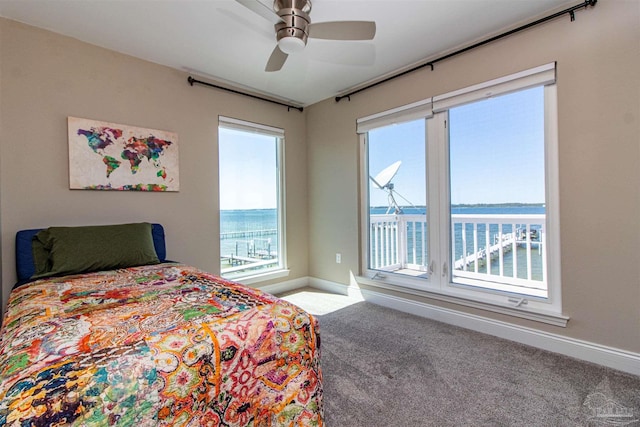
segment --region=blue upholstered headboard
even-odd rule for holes
[[[35,273],[35,268],[32,249],[32,242],[33,236],[43,229],[29,229],[18,231],[16,235],[16,269],[19,283],[26,281]],[[155,249],[160,262],[166,262],[166,251],[164,230],[162,225],[153,223],[152,226],[152,235]]]

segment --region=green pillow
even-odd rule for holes
[[[152,225],[148,223],[126,224],[102,226],[67,227],[51,227],[36,234],[36,238],[48,253],[48,259],[43,263],[41,252],[37,255],[34,249],[34,262],[36,266],[36,272],[32,278],[48,276],[73,274],[96,271],[159,263],[153,242],[152,233]]]
[[[42,276],[47,274],[51,269],[50,253],[45,247],[44,243],[42,242],[48,240],[48,230],[41,230],[32,238],[32,252],[35,270],[34,276]]]

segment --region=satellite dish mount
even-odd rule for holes
[[[394,195],[394,184],[391,182],[397,173],[401,164],[401,161],[397,161],[377,174],[375,178],[370,176],[370,178],[376,187],[387,192],[388,194],[388,208],[385,214],[388,214],[392,211],[397,214],[401,214],[403,213],[402,209],[397,202]]]

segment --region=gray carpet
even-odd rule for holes
[[[324,384],[326,427],[488,426],[640,426],[640,377],[627,374],[516,343],[392,310],[366,302],[361,302],[332,313],[319,316],[321,335],[321,356]]]

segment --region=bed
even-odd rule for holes
[[[145,426],[322,426],[323,412],[318,320],[296,306],[264,292],[229,281],[181,263],[167,261],[163,228],[158,224],[144,223],[89,227],[55,227],[20,231],[16,237],[18,282],[11,293],[0,335],[0,426],[100,425]],[[135,243],[133,259],[120,259],[134,240],[144,240],[144,244]],[[121,226],[135,226],[135,232],[120,230]]]

